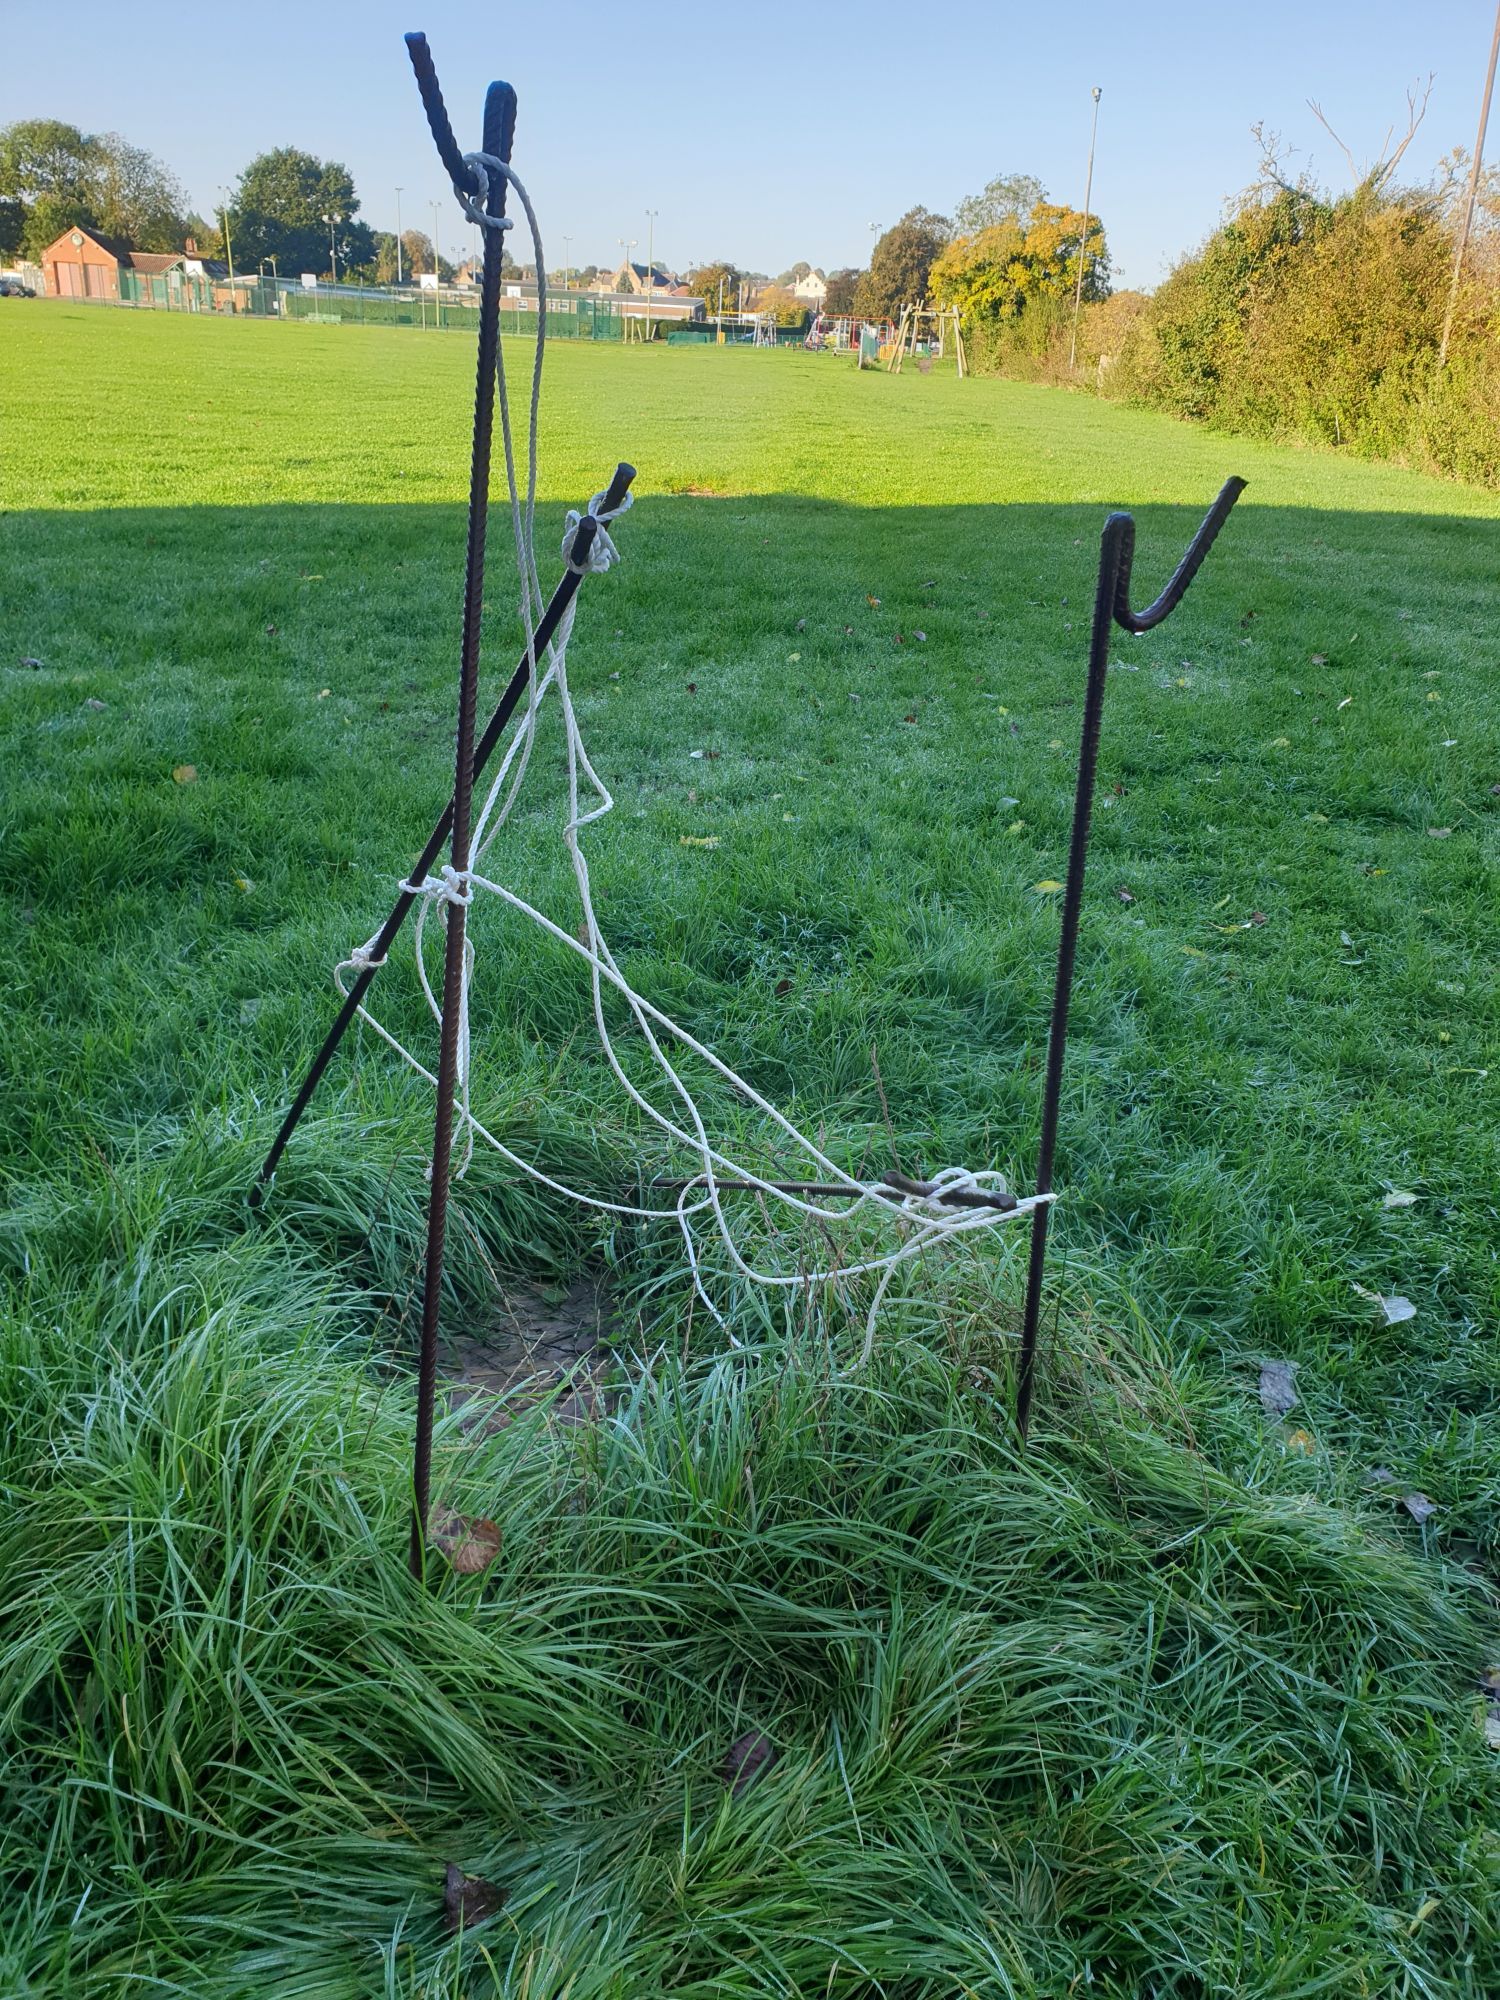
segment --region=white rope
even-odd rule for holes
[[[477,1138],[538,1184],[599,1213],[678,1223],[695,1291],[717,1323],[726,1324],[709,1292],[694,1221],[709,1218],[732,1267],[751,1283],[783,1290],[880,1274],[867,1317],[863,1358],[868,1358],[881,1305],[897,1268],[930,1247],[1027,1216],[1053,1194],[1026,1197],[1007,1210],[946,1204],[943,1195],[1005,1191],[999,1172],[946,1165],[916,1194],[853,1177],[703,1043],[634,990],[599,929],[581,834],[613,810],[614,800],[590,759],[569,688],[566,660],[577,600],[569,602],[539,666],[536,634],[545,600],[534,554],[538,427],[546,311],[546,274],[539,227],[530,197],[513,170],[493,156],[473,153],[465,158],[486,182],[496,173],[515,189],[528,219],[537,276],[537,330],[528,409],[526,485],[519,482],[502,343],[497,344],[497,387],[508,494],[521,589],[519,610],[526,638],[527,699],[474,821],[470,868],[457,872],[451,865],[403,888],[419,899],[414,944],[419,981],[427,1006],[441,1029],[444,1008],[428,974],[424,939],[427,916],[433,906],[469,908],[477,891],[494,897],[575,953],[588,966],[594,1029],[609,1069],[626,1096],[696,1166],[668,1208],[604,1200],[559,1181],[509,1148],[472,1113],[470,1003],[475,961],[472,934],[467,930],[458,1005],[456,1117],[463,1136],[454,1178],[463,1177]],[[567,815],[562,827],[584,924],[580,938],[502,883],[478,871],[516,805],[530,765],[539,713],[550,696],[560,712],[566,744]],[[761,1202],[808,1223],[845,1227],[853,1217],[882,1217],[904,1234],[898,1245],[812,1271],[760,1270],[742,1254],[721,1198],[720,1176],[750,1185]],[[666,1039],[689,1051],[840,1192],[834,1197],[809,1198],[784,1187],[713,1145],[694,1094],[662,1046]],[[562,548],[567,567],[576,574],[604,572],[620,558],[607,526],[633,503],[629,492],[613,509],[596,493],[585,511],[569,510]],[[644,1094],[621,1062],[605,1013],[605,988],[621,996],[657,1075],[679,1107],[671,1116]],[[379,933],[335,968],[335,984],[347,999],[346,972],[357,976],[386,962],[375,951]],[[359,1014],[394,1052],[435,1089],[436,1076],[361,1004]],[[467,200],[465,209],[487,227],[509,226]],[[594,524],[587,548],[577,552],[587,522]]]

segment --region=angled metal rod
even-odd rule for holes
[[[249,1195],[251,1208],[261,1207],[283,1154],[378,971],[400,931],[417,897],[403,888],[371,947],[371,963],[359,972],[308,1071],[259,1170]],[[580,587],[599,522],[586,514],[572,537],[565,570],[536,629],[534,649],[523,652],[476,745],[473,760],[473,780],[478,782],[529,685],[532,656],[540,660]],[[406,880],[420,883],[430,872],[452,828],[454,801],[452,794]],[[636,475],[634,466],[619,463],[606,491],[602,509],[607,513],[622,504]]]
[[[423,1575],[428,1515],[438,1338],[459,1049],[460,1014],[465,967],[466,897],[445,903],[445,957],[420,1346],[409,1563],[414,1577]],[[485,227],[458,698],[451,843],[451,868],[461,876],[469,865],[475,728],[483,604],[485,550],[498,348],[503,235],[499,227]],[[512,153],[517,107],[515,91],[507,84],[493,83],[485,99],[482,151],[508,163]],[[412,48],[413,60],[438,148],[454,180],[451,131],[445,145],[438,115],[442,107],[435,80]],[[503,216],[508,184],[499,174],[490,176],[486,214],[495,219]]]
[[[1050,1022],[1034,1195],[1051,1193],[1070,1003],[1084,885],[1112,627],[1116,623],[1134,634],[1147,631],[1164,621],[1182,600],[1246,483],[1237,477],[1226,482],[1163,591],[1142,613],[1133,612],[1128,604],[1136,525],[1128,512],[1109,515],[1102,533],[1068,862]],[[1016,1402],[1016,1422],[1021,1440],[1026,1437],[1032,1403],[1051,1202],[1033,1209]]]

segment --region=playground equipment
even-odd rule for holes
[[[1024,1436],[1033,1388],[1064,1056],[1112,624],[1142,633],[1161,623],[1181,600],[1244,486],[1229,479],[1161,595],[1140,614],[1128,605],[1134,528],[1130,515],[1112,514],[1104,526],[1046,1064],[1036,1182],[1030,1195],[1013,1194],[996,1168],[946,1165],[919,1179],[894,1170],[851,1173],[838,1136],[813,1141],[705,1045],[632,987],[599,928],[584,839],[614,804],[585,743],[569,685],[567,652],[581,583],[619,560],[610,527],[631,505],[632,466],[621,464],[606,489],[567,518],[563,574],[544,607],[534,541],[538,417],[546,331],[545,276],[540,277],[524,477],[519,471],[498,321],[506,191],[513,186],[527,216],[537,273],[547,270],[534,206],[510,164],[517,100],[508,85],[493,84],[486,98],[482,150],[464,155],[456,145],[424,36],[406,38],[432,134],[464,213],[485,230],[453,792],[382,928],[335,969],[343,1004],[263,1163],[251,1205],[262,1207],[287,1144],[350,1024],[358,1017],[435,1090],[409,1560],[418,1577],[427,1567],[439,1322],[450,1183],[463,1174],[476,1141],[490,1146],[518,1173],[605,1216],[666,1224],[682,1236],[687,1277],[732,1346],[739,1343],[713,1294],[737,1280],[796,1296],[873,1279],[860,1362],[868,1357],[890,1281],[911,1259],[936,1246],[971,1247],[991,1229],[1030,1217],[1032,1232],[1017,1383],[1017,1425]],[[472,1109],[469,997],[476,959],[470,913],[478,898],[523,917],[585,965],[596,1038],[616,1085],[646,1123],[629,1199],[569,1186],[489,1132]],[[558,828],[570,861],[576,903],[558,922],[483,867],[530,775],[534,792],[549,781],[552,760],[532,756],[543,709],[562,723],[566,776]],[[492,437],[498,402],[525,646],[498,705],[475,740]],[[429,1070],[363,1003],[413,907],[415,972],[438,1029],[438,1070]],[[425,922],[436,910],[445,929],[440,993],[433,988],[424,953]],[[735,1152],[709,1135],[710,1099],[734,1098]],[[514,719],[514,726],[476,811],[474,790]],[[608,1019],[623,1003],[630,1035],[617,1041]],[[685,1178],[649,1170],[686,1161]]]
[[[966,376],[967,368],[959,308],[930,306],[925,303],[903,308],[895,340],[887,357],[887,372],[900,373],[906,355],[943,359],[950,350],[955,358],[959,378]]]
[[[809,351],[859,355],[860,367],[867,365],[864,351],[873,342],[874,352],[895,342],[896,330],[895,322],[870,320],[856,315],[831,315],[818,313],[810,326],[804,344]]]

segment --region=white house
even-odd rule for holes
[[[813,267],[792,287],[795,297],[817,309],[822,308],[827,292],[827,281],[821,270]]]

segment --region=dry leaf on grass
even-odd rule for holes
[[[1055,894],[1062,890],[1064,885],[1061,881],[1050,878],[1045,878],[1033,884],[1033,890],[1037,893],[1047,895]]]
[[[1417,1310],[1412,1301],[1402,1295],[1383,1295],[1354,1282],[1353,1288],[1359,1296],[1380,1307],[1388,1324],[1398,1324],[1414,1318]]]
[[[762,1732],[753,1730],[743,1735],[732,1744],[722,1760],[719,1774],[722,1782],[730,1787],[733,1796],[739,1797],[757,1777],[775,1762],[778,1753],[770,1739]]]
[[[501,1531],[493,1520],[486,1517],[466,1517],[455,1511],[444,1509],[434,1514],[429,1521],[429,1540],[432,1547],[446,1559],[455,1574],[474,1575],[483,1573],[495,1559],[501,1547]]]
[[[1259,1382],[1259,1395],[1263,1406],[1268,1412],[1279,1415],[1285,1414],[1299,1402],[1293,1379],[1299,1364],[1278,1360],[1261,1362]]]
[[[506,1891],[482,1878],[469,1876],[455,1864],[449,1862],[445,1871],[444,1894],[444,1927],[451,1935],[471,1928],[497,1913],[506,1901]]]
[[[195,765],[189,764],[183,764],[173,768],[172,774],[174,781],[180,785],[185,785],[196,783],[198,779],[198,773]]]
[[[1437,1504],[1421,1491],[1414,1491],[1401,1496],[1401,1503],[1419,1525],[1424,1524],[1438,1509]]]
[[[715,849],[720,845],[720,836],[701,836],[683,835],[678,838],[681,847]]]
[[[1298,1455],[1310,1456],[1316,1452],[1315,1440],[1307,1430],[1299,1427],[1288,1433],[1285,1442],[1287,1450]]]
[[[1413,1206],[1420,1198],[1417,1194],[1399,1189],[1392,1189],[1385,1194],[1382,1201],[1382,1207],[1387,1210],[1401,1210]]]

